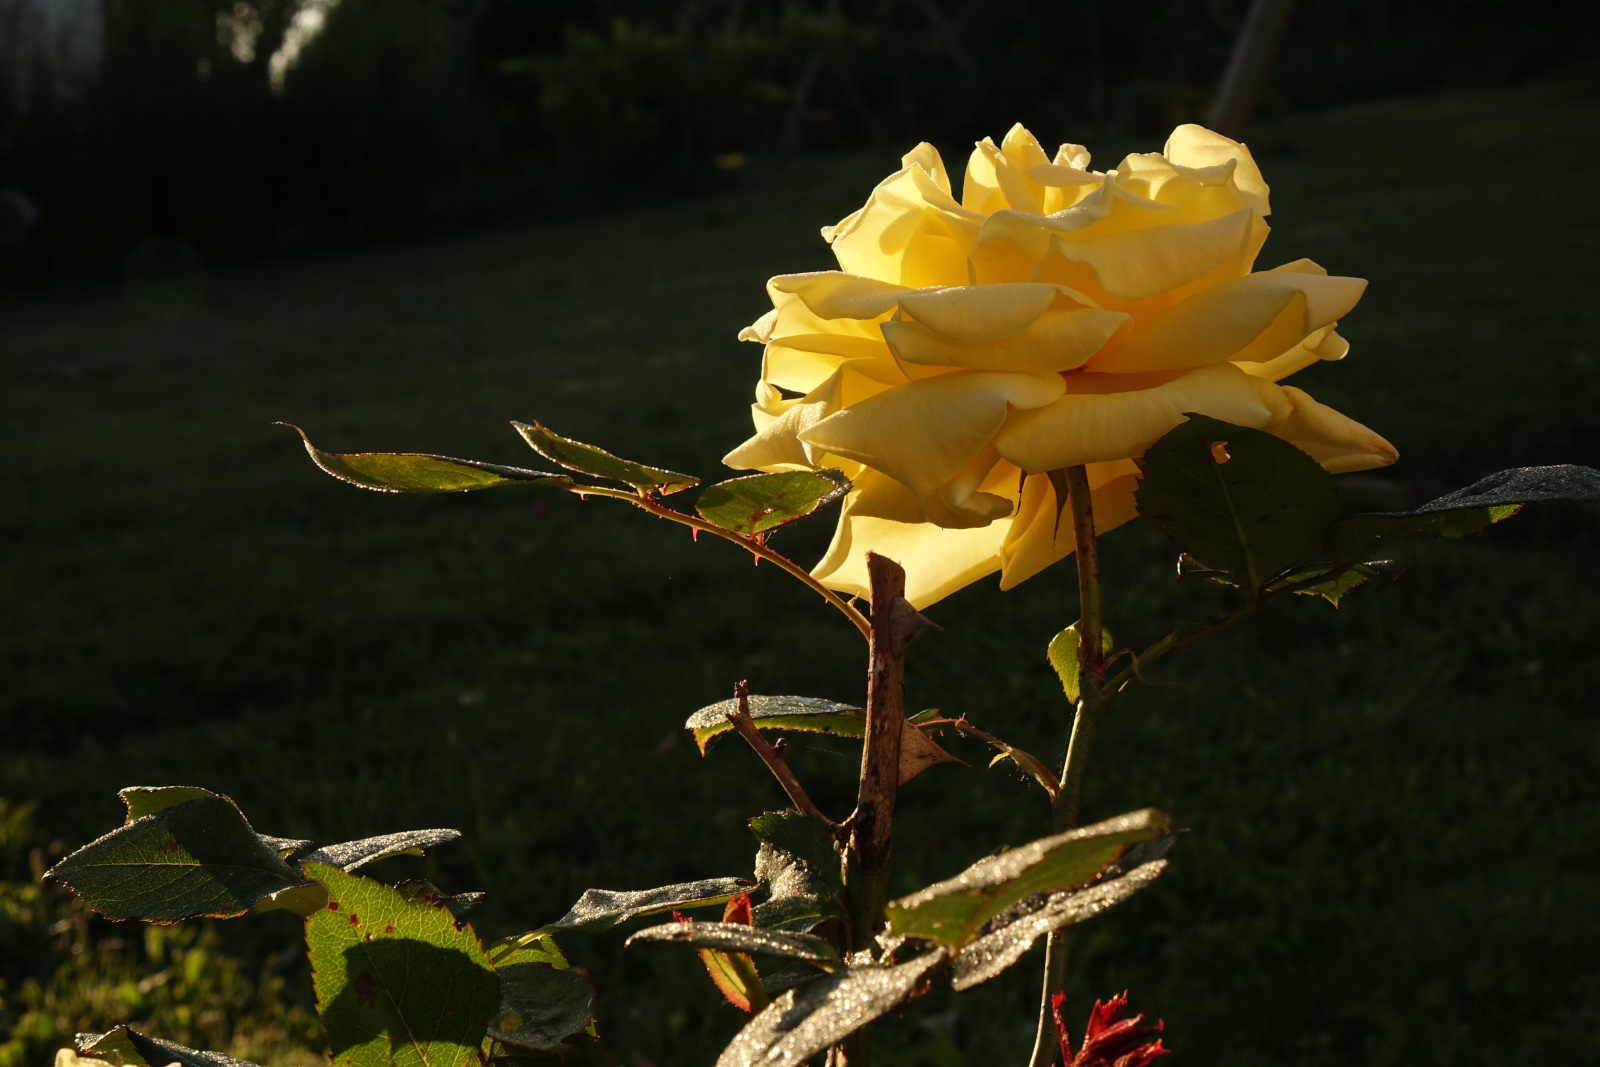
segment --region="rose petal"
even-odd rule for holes
[[[1098,356],[1092,365],[1096,372],[1125,373],[1205,366],[1229,359],[1256,362],[1272,359],[1304,341],[1313,332],[1336,321],[1354,306],[1368,284],[1362,279],[1286,271],[1264,271],[1202,290],[1144,324],[1123,344]]]
[[[878,186],[864,207],[823,232],[844,272],[913,287],[960,284],[967,282],[966,255],[982,218],[961,207],[924,167],[914,164],[901,169]]]
[[[770,394],[760,394],[752,412],[757,433],[723,458],[723,463],[734,469],[755,469],[773,471],[816,468],[827,465],[821,450],[801,440],[801,434],[843,407],[859,402],[907,381],[892,360],[886,357],[878,360],[861,359],[843,363],[824,381],[800,399],[774,401]]]
[[[971,514],[949,514],[954,504],[942,491],[983,453],[1012,408],[1041,407],[1062,394],[1062,376],[970,371],[956,371],[893,388],[829,416],[799,435],[803,443],[860,462],[910,487],[931,519],[945,525],[980,525],[994,518],[986,505]]]
[[[1033,372],[1056,372],[1078,368],[1132,322],[1126,313],[1090,308],[1064,307],[1045,310],[1040,316],[1009,336],[977,342],[958,342],[918,321],[888,321],[881,326],[886,341],[899,360],[920,365],[963,367],[978,370]],[[970,291],[981,293],[1005,287],[985,286]]]
[[[1331,473],[1344,473],[1384,467],[1397,461],[1399,453],[1391,443],[1367,427],[1316,401],[1303,391],[1294,387],[1279,387],[1292,410],[1263,428],[1306,451]]]
[[[1303,341],[1278,357],[1265,362],[1235,361],[1235,365],[1248,374],[1272,382],[1279,381],[1319,361],[1339,361],[1349,353],[1349,343],[1330,325],[1312,333]]]
[[[1059,514],[1053,486],[1045,475],[1032,475],[1026,479],[1018,508],[1000,552],[1002,563],[1000,588],[1007,591],[1075,551],[1075,535],[1070,507]],[[1138,480],[1138,468],[1130,459],[1111,463],[1088,464],[1086,471],[1091,489],[1091,499],[1096,534],[1102,535],[1138,516],[1133,496]]]
[[[1193,124],[1185,124],[1176,128],[1167,141],[1162,154],[1174,164],[1194,168],[1212,167],[1230,160],[1235,160],[1234,183],[1260,216],[1270,215],[1269,188],[1247,147],[1222,135]]]
[[[1156,440],[1183,421],[1186,412],[1194,411],[1240,425],[1259,427],[1269,422],[1273,414],[1256,393],[1255,380],[1226,362],[1181,374],[1119,375],[1074,372],[1064,375],[1067,393],[1046,407],[1012,413],[997,438],[1000,454],[1031,474],[1081,464],[1139,457]]]

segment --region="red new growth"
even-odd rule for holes
[[[1153,1026],[1140,1026],[1143,1014],[1127,1019],[1120,1018],[1127,1006],[1127,992],[1104,1003],[1097,1000],[1088,1020],[1083,1043],[1076,1057],[1072,1053],[1068,1031],[1063,1016],[1064,993],[1057,993],[1052,996],[1051,1005],[1064,1064],[1068,1067],[1145,1067],[1156,1058],[1169,1052],[1159,1040],[1145,1041],[1146,1036],[1163,1031],[1164,1023],[1160,1020]]]
[[[748,893],[731,898],[727,903],[722,922],[740,924],[749,926],[753,924],[750,899]]]

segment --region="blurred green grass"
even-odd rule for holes
[[[263,832],[329,841],[416,826],[456,825],[468,838],[428,862],[447,888],[490,891],[477,924],[492,935],[548,922],[589,885],[628,888],[750,869],[746,817],[783,801],[752,756],[730,744],[698,757],[680,722],[745,676],[758,691],[860,698],[860,642],[820,601],[772,569],[624,508],[529,490],[432,499],[369,495],[321,477],[277,418],[300,423],[323,448],[425,450],[519,464],[530,458],[504,420],[533,418],[631,457],[715,478],[720,454],[743,437],[759,351],[732,338],[763,309],[767,275],[831,265],[815,229],[857,207],[892,157],[773,164],[706,202],[583,216],[554,201],[544,226],[215,273],[204,308],[172,322],[143,320],[110,289],[53,292],[0,303],[3,465],[0,796],[37,803],[43,842],[70,848],[119,820],[118,786],[192,782],[231,794]],[[1406,577],[1390,591],[1356,593],[1336,612],[1309,600],[1168,664],[1104,726],[1085,805],[1087,818],[1156,803],[1190,829],[1159,886],[1076,937],[1072,1016],[1125,987],[1189,1062],[1217,1065],[1580,1062],[1600,1057],[1600,863],[1596,863],[1600,626],[1594,509],[1531,512],[1470,542],[1405,544]],[[1263,265],[1306,256],[1373,284],[1342,330],[1353,354],[1294,381],[1395,441],[1401,465],[1345,482],[1356,505],[1414,504],[1507,465],[1600,461],[1600,306],[1596,306],[1600,98],[1580,85],[1519,91],[1371,105],[1265,125],[1252,136],[1277,209]],[[909,701],[948,708],[1054,761],[1064,748],[1067,711],[1042,649],[1075,614],[1071,574],[1058,569],[1004,596],[983,582],[929,611],[947,629],[911,654]],[[574,947],[597,970],[603,1035],[624,1062],[706,1063],[739,1024],[687,956],[598,942]],[[1049,830],[1038,790],[955,741],[974,769],[938,768],[906,787],[896,839],[896,892],[946,875],[993,849]],[[1018,1061],[1031,1041],[1035,975],[1028,965],[974,993],[921,1001],[885,1028],[885,1062],[944,1066]],[[1171,546],[1140,526],[1107,541],[1108,621],[1122,643],[1216,610],[1222,593],[1174,584]],[[791,738],[801,772],[829,811],[846,811],[856,756],[849,748]],[[249,959],[291,948],[297,931],[282,915],[225,925],[226,945]],[[820,554],[830,524],[822,519],[777,541],[802,561]]]

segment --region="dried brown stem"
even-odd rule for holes
[[[748,680],[741,680],[735,686],[736,709],[727,716],[731,724],[769,768],[797,809],[820,820],[833,831],[837,825],[827,818],[809,797],[788,765],[783,755],[762,736],[749,712],[748,699]]]

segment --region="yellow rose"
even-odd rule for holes
[[[1271,432],[1307,451],[1333,473],[1387,466],[1398,454],[1383,437],[1278,381],[1320,360],[1341,360],[1349,348],[1333,327],[1363,294],[1365,280],[1333,276],[1307,259],[1252,273],[1267,233],[1268,188],[1245,146],[1192,124],[1175,129],[1162,154],[1131,154],[1110,172],[1091,171],[1085,148],[1064,144],[1050,162],[1032,134],[1017,124],[998,147],[986,138],[971,154],[959,203],[936,150],[921,143],[854,214],[824,231],[842,270],[780,276],[767,283],[774,308],[739,335],[766,346],[753,412],[756,434],[724,459],[733,468],[776,471],[837,466],[854,479],[833,543],[813,574],[835,590],[866,594],[865,553],[876,550],[905,566],[909,599],[922,607],[995,570],[1007,590],[1073,551],[1072,523],[1059,523],[1048,471],[1086,463],[1098,532],[1135,517],[1136,458],[1191,411]]]

